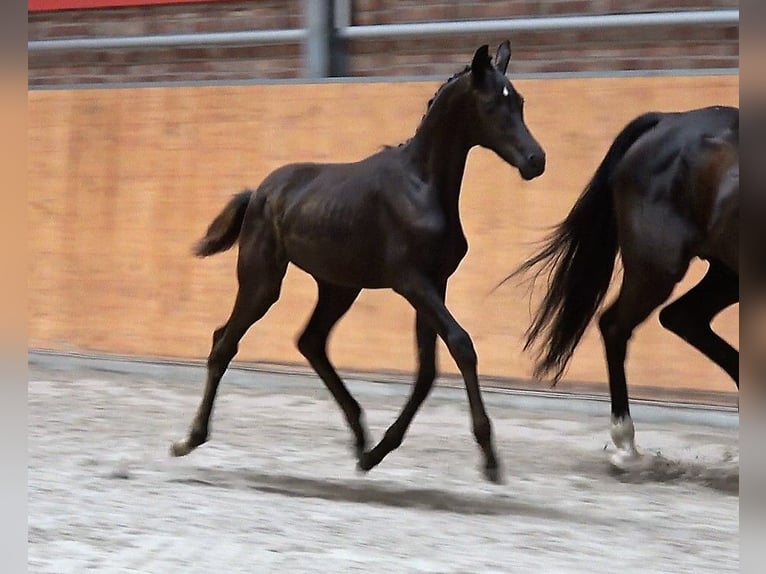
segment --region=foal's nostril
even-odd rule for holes
[[[530,166],[537,169],[544,167],[545,163],[545,154],[543,153],[541,154],[533,152],[527,156],[527,161]]]

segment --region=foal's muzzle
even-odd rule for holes
[[[545,170],[546,161],[546,157],[544,152],[541,150],[539,151],[530,153],[524,158],[524,162],[519,168],[520,176],[525,180],[531,180],[543,174]]]

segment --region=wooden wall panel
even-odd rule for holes
[[[362,158],[387,143],[396,144],[413,134],[437,83],[393,83],[47,91],[29,92],[29,217],[31,229],[29,347],[185,358],[205,358],[213,329],[226,319],[234,297],[236,249],[206,260],[193,259],[189,249],[231,195],[246,186],[255,187],[274,168],[292,161],[348,161]],[[521,260],[547,228],[565,216],[618,131],[633,117],[647,110],[679,110],[714,104],[738,105],[737,76],[665,78],[519,80],[514,83],[525,96],[527,122],[549,155],[546,175],[528,184],[491,152],[479,148],[470,153],[460,205],[471,250],[450,284],[447,303],[475,339],[482,375],[527,378],[531,370],[529,357],[522,354],[521,342],[529,317],[525,287],[511,284],[492,290]],[[403,301],[387,291],[365,292],[337,328],[331,342],[331,356],[340,368],[407,372],[414,368],[413,313]],[[658,326],[655,315],[636,333],[630,352],[628,374],[631,384],[731,392],[733,386],[724,374]],[[315,301],[314,281],[295,268],[289,270],[281,299],[241,342],[239,359],[304,364],[293,344]],[[567,375],[567,381],[605,381],[603,355],[595,328],[590,330]],[[738,345],[738,307],[725,311],[716,326],[728,340]],[[683,284],[686,288],[701,276],[705,264],[697,263]],[[455,373],[455,367],[441,346],[440,368]]]

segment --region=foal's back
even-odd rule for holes
[[[399,252],[412,246],[412,229],[422,218],[418,214],[439,212],[435,198],[425,190],[426,184],[407,159],[404,147],[384,149],[360,161],[348,163],[295,163],[278,168],[265,178],[255,193],[256,203],[264,207],[249,210],[248,215],[254,222],[269,220],[287,259],[314,276],[335,283],[375,288],[391,285],[391,269],[379,263],[405,258],[406,254]]]

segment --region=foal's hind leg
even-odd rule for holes
[[[738,388],[739,374],[739,352],[713,331],[710,324],[714,317],[725,308],[739,302],[739,282],[736,274],[718,262],[713,261],[703,279],[685,294],[662,310],[659,316],[662,325],[696,348],[724,370],[734,380]]]
[[[635,430],[630,414],[628,392],[625,371],[625,362],[628,342],[635,328],[645,320],[651,312],[664,302],[670,295],[679,277],[647,268],[639,268],[633,269],[626,267],[621,288],[617,300],[600,316],[599,325],[604,344],[606,354],[611,402],[611,437],[619,452],[612,458],[614,464],[621,466],[639,457],[634,440]]]
[[[250,327],[263,316],[278,298],[287,263],[276,255],[276,247],[272,234],[256,233],[249,235],[247,240],[240,245],[238,266],[239,288],[234,307],[228,322],[214,332],[212,348],[207,361],[207,378],[203,396],[187,438],[173,443],[171,450],[172,456],[184,456],[208,440],[210,419],[219,382],[232,359],[237,354],[239,342]]]
[[[355,447],[357,460],[367,447],[367,437],[363,423],[362,409],[350,393],[328,359],[326,352],[327,339],[332,328],[347,311],[358,296],[360,289],[342,287],[318,281],[318,300],[314,311],[297,344],[299,350],[318,374],[342,410],[355,437]]]
[[[365,453],[358,463],[361,470],[367,471],[380,463],[386,455],[400,446],[409,427],[417,411],[429,394],[434,382],[436,374],[436,332],[430,322],[419,312],[416,317],[416,335],[419,366],[416,380],[410,396],[395,422],[390,426],[381,440],[370,452]],[[445,290],[442,289],[440,298],[444,299]]]

